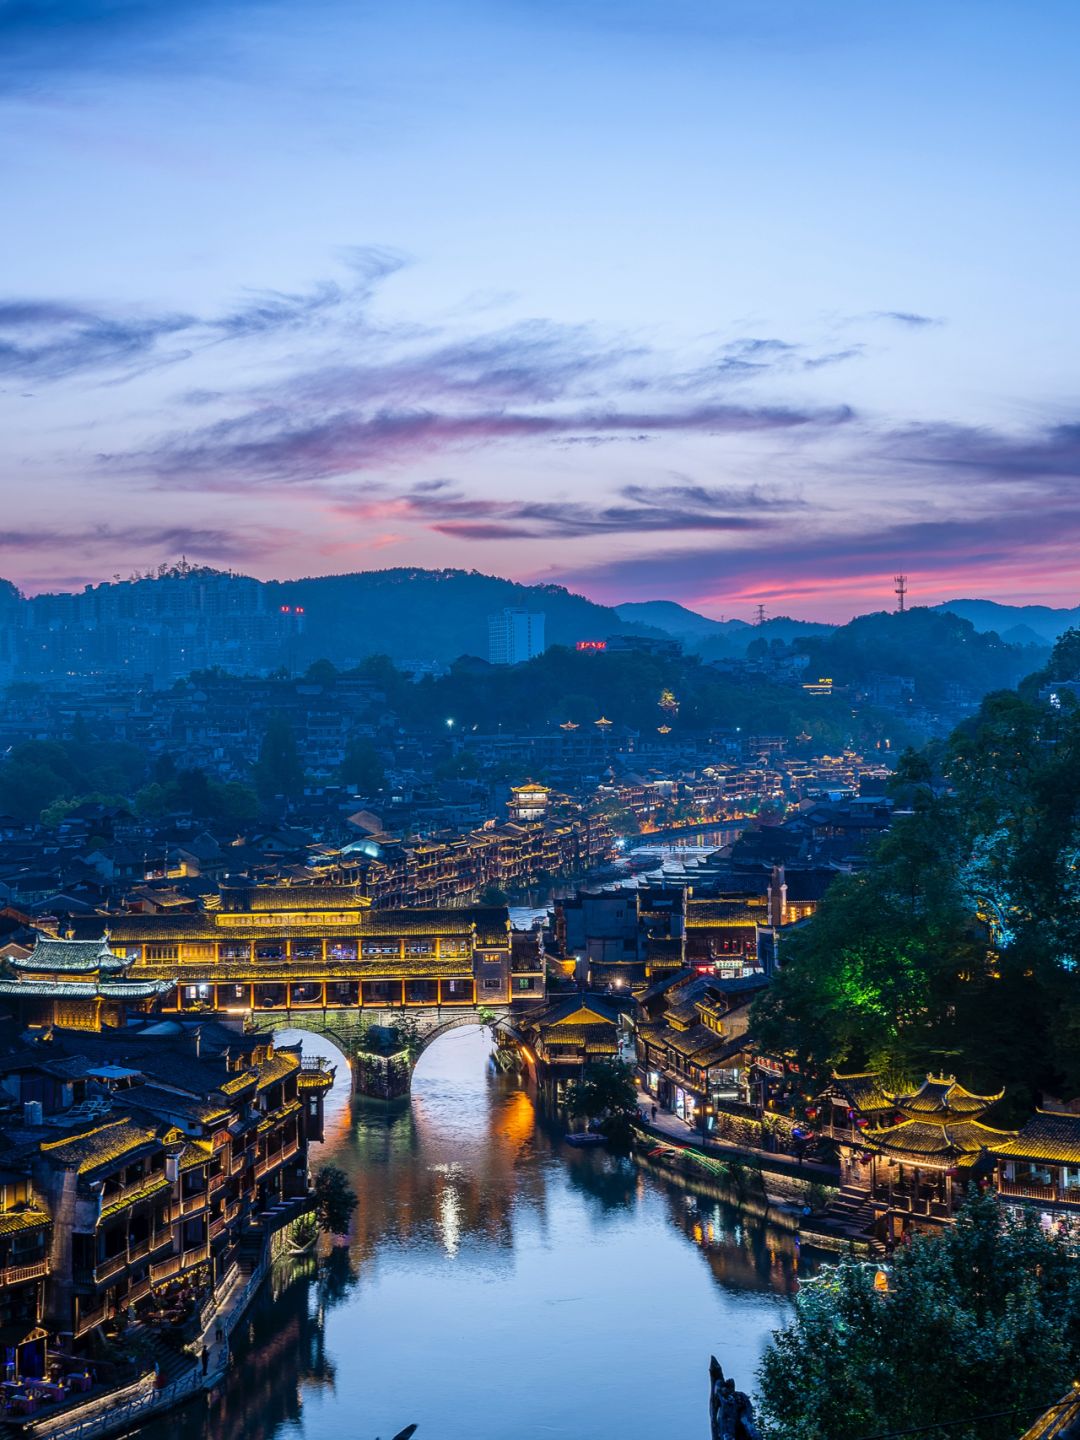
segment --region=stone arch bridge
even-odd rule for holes
[[[389,1009],[308,1009],[253,1012],[249,1021],[250,1028],[266,1032],[290,1028],[328,1038],[344,1053],[350,1066],[356,1093],[391,1100],[408,1094],[413,1071],[421,1055],[437,1040],[454,1029],[482,1025],[508,1038],[517,1039],[512,1024],[514,1008],[505,1004],[474,1008],[450,1009],[403,1008]]]

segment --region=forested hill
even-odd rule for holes
[[[429,659],[448,662],[462,655],[488,656],[487,616],[509,607],[544,613],[546,644],[572,646],[581,639],[603,639],[620,632],[652,633],[644,626],[626,624],[615,611],[554,585],[525,585],[475,572],[402,568],[270,583],[274,603],[304,606],[306,626],[305,649],[310,658],[329,657],[339,666],[378,652],[396,660]]]
[[[950,613],[917,607],[902,614],[883,612],[862,616],[821,636],[797,637],[792,647],[810,656],[810,671],[831,677],[836,685],[864,684],[877,675],[899,676],[913,681],[918,698],[924,703],[935,703],[947,698],[955,686],[980,696],[992,691],[1015,687],[1021,679],[1044,663],[1049,653],[1049,647],[1009,645],[993,632],[978,632],[970,622]]]

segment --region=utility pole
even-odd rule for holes
[[[763,603],[759,603],[756,608],[756,624],[760,626],[765,623],[765,607]]]
[[[905,612],[905,599],[908,587],[907,576],[903,574],[899,574],[894,577],[894,587],[898,600],[898,612],[902,614]]]

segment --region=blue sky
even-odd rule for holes
[[[916,600],[972,595],[1076,603],[1075,554],[1080,536],[1075,62],[1080,13],[1072,4],[697,3],[524,3],[171,0],[0,0],[0,141],[8,217],[0,236],[0,406],[4,443],[0,571],[28,589],[74,586],[178,556],[280,577],[404,564],[451,565],[562,583],[608,601],[668,596],[719,615],[768,610],[836,618],[889,601],[894,570],[907,571]]]

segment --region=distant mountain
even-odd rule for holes
[[[659,601],[631,602],[615,606],[616,613],[625,622],[647,625],[680,640],[686,649],[711,660],[743,658],[749,645],[760,639],[789,643],[798,637],[825,634],[834,628],[827,624],[776,617],[758,625],[736,618],[720,621],[703,616],[675,602]]]
[[[1039,605],[1011,605],[979,599],[956,599],[931,608],[941,611],[947,611],[969,621],[978,632],[995,631],[1003,638],[1014,644],[1051,644],[1066,630],[1074,626],[1080,626],[1080,606],[1073,608],[1056,608]]]
[[[617,612],[554,585],[525,585],[475,572],[401,568],[269,583],[271,605],[303,606],[305,622],[302,651],[310,658],[326,657],[343,666],[374,653],[388,654],[394,660],[431,659],[446,663],[462,655],[488,657],[488,616],[506,607],[544,612],[546,644],[574,646],[578,640],[603,639],[615,633],[659,633],[624,621]]]
[[[617,615],[625,622],[648,625],[679,639],[695,639],[719,633],[727,633],[734,629],[751,629],[749,625],[742,620],[720,621],[702,615],[675,602],[663,600],[644,602],[627,602],[614,607]]]

